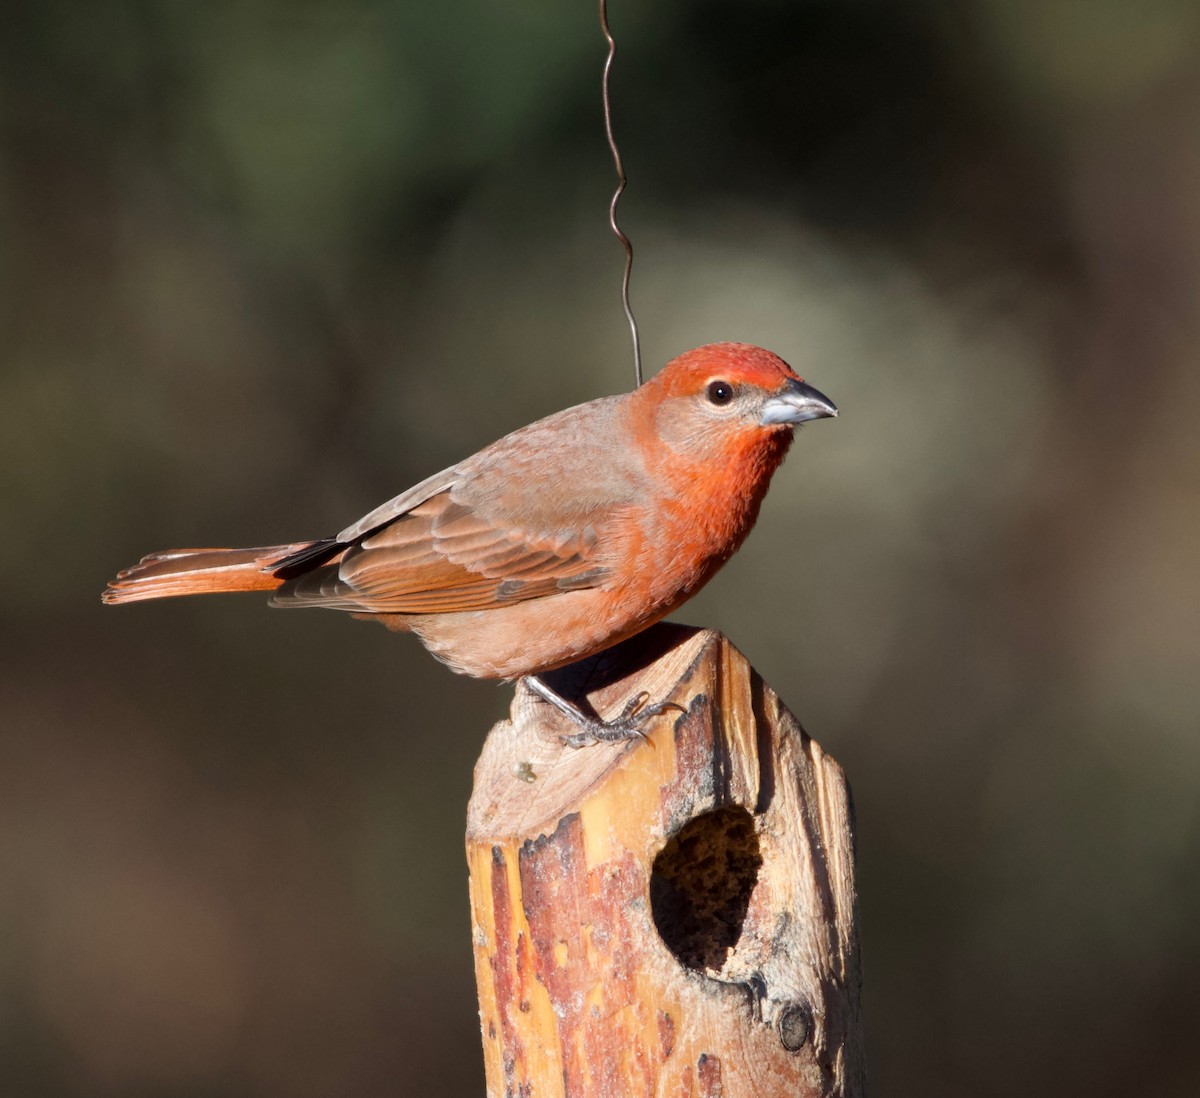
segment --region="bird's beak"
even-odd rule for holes
[[[835,417],[839,414],[836,406],[820,392],[802,381],[789,379],[781,391],[767,400],[763,406],[760,424],[764,426],[787,424],[795,425],[811,420],[828,417]]]

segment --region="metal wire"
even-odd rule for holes
[[[629,239],[619,226],[616,215],[618,204],[627,184],[627,179],[618,147],[614,136],[609,87],[610,73],[616,53],[616,43],[609,26],[607,15],[607,0],[599,0],[601,28],[608,44],[608,54],[603,70],[602,89],[603,111],[606,135],[618,179],[618,184],[612,196],[609,208],[609,225],[625,250],[625,260],[621,291],[621,301],[629,326],[633,343],[635,378],[638,386],[642,385],[642,375],[639,334],[637,325],[630,303],[629,290],[633,259],[633,248]]]

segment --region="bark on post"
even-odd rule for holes
[[[475,957],[488,1092],[490,1098],[571,1098],[844,1096],[862,1098],[864,1080],[852,810],[845,778],[736,649],[715,633],[663,624],[590,661],[548,677],[558,691],[589,702],[603,716],[617,711],[640,690],[683,706],[653,720],[648,741],[571,749],[558,738],[571,730],[557,712],[519,687],[510,719],[493,727],[477,765],[467,831]]]

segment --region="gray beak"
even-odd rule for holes
[[[785,424],[795,425],[815,419],[838,416],[838,410],[832,402],[816,389],[799,380],[788,380],[781,392],[770,398],[764,403],[760,425],[765,426]]]

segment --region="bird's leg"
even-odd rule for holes
[[[663,702],[648,704],[649,694],[643,690],[631,698],[617,717],[607,721],[587,714],[577,705],[558,694],[536,675],[524,676],[526,686],[543,700],[552,705],[574,722],[581,730],[576,734],[560,737],[564,745],[579,748],[600,742],[618,742],[638,738],[647,738],[642,726],[653,718],[673,708],[685,713],[684,707],[674,702]]]

